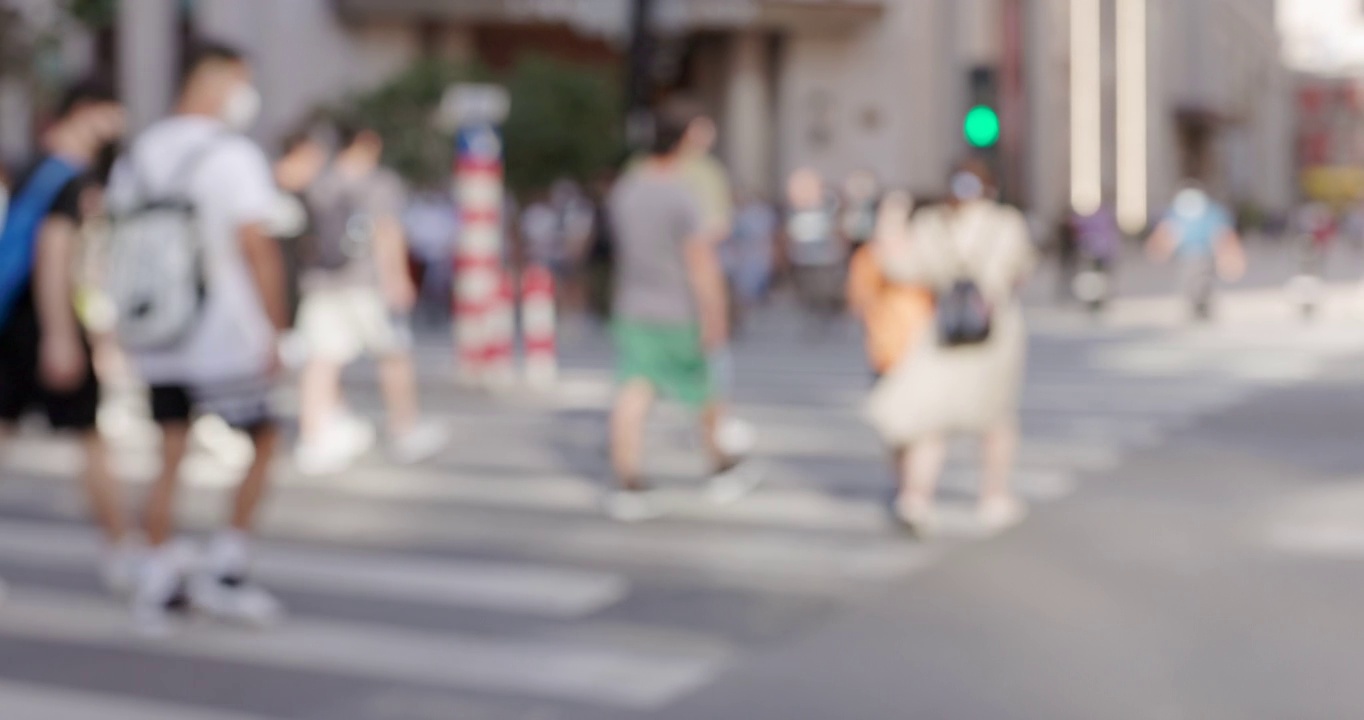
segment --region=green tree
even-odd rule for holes
[[[511,111],[504,127],[508,185],[518,193],[523,194],[546,188],[556,179],[567,177],[587,182],[618,160],[623,150],[622,104],[617,84],[611,75],[596,68],[570,65],[541,57],[529,57],[517,65],[506,82],[511,95]]]
[[[429,186],[449,175],[453,152],[451,139],[435,128],[433,120],[446,88],[452,84],[479,79],[485,75],[481,70],[472,66],[431,60],[419,62],[381,87],[354,97],[332,112],[338,118],[352,120],[377,131],[384,137],[386,162],[409,181],[420,186]]]
[[[543,58],[526,58],[510,72],[497,76],[478,66],[423,60],[379,88],[353,97],[329,113],[336,117],[351,119],[377,130],[385,139],[386,161],[409,181],[421,187],[437,183],[449,176],[453,150],[453,140],[433,126],[433,117],[448,86],[461,82],[498,82],[510,90],[511,112],[504,126],[508,186],[523,197],[565,176],[587,181],[615,162],[622,151],[620,98],[614,78],[596,68],[570,65]]]

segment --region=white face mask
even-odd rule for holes
[[[262,99],[258,90],[250,84],[243,84],[237,86],[227,100],[223,108],[221,119],[231,129],[238,132],[246,132],[253,126],[259,117],[262,106]]]
[[[984,185],[980,178],[973,173],[967,172],[961,172],[953,176],[950,183],[951,192],[954,198],[961,202],[968,202],[978,200],[984,197],[985,191]]]

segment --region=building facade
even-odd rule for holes
[[[1293,84],[1281,61],[1274,0],[657,0],[659,83],[700,97],[722,122],[724,155],[742,188],[775,195],[785,174],[808,165],[835,179],[863,167],[922,196],[941,195],[948,169],[968,151],[961,124],[972,104],[993,104],[1003,120],[1001,146],[991,151],[1011,199],[1045,217],[1059,217],[1075,200],[1077,166],[1104,199],[1141,196],[1148,216],[1165,203],[1185,176],[1197,176],[1233,201],[1281,211],[1293,201]],[[520,53],[541,52],[621,73],[628,37],[630,0],[194,0],[140,0],[121,4],[119,56],[123,86],[139,121],[146,122],[168,106],[180,14],[201,32],[239,44],[253,54],[268,107],[259,132],[268,145],[316,107],[381,82],[427,54],[508,64]],[[1141,123],[1133,123],[1130,89],[1119,113],[1121,50],[1142,62]],[[1072,89],[1078,68],[1097,80],[1096,118],[1076,129]],[[1076,37],[1071,20],[1077,7],[1096,21],[1093,38]],[[1132,3],[1139,3],[1144,27],[1130,32]],[[1076,130],[1097,134],[1097,143],[1076,146]],[[1073,147],[1091,148],[1076,166]]]

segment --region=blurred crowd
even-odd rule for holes
[[[187,606],[258,625],[276,621],[284,609],[250,574],[251,536],[280,451],[279,385],[296,381],[300,406],[292,462],[303,475],[339,474],[380,443],[395,464],[423,463],[448,445],[445,429],[424,418],[414,361],[415,325],[448,322],[462,220],[450,187],[411,191],[383,164],[384,139],[375,129],[340,117],[313,123],[288,137],[273,160],[246,135],[262,109],[247,58],[229,46],[205,43],[188,56],[174,112],[131,138],[115,93],[96,81],[72,86],[29,162],[0,182],[0,439],[8,439],[25,415],[40,410],[53,428],[81,438],[89,503],[106,539],[102,573],[111,590],[130,599],[139,628],[160,633]],[[757,430],[730,413],[737,383],[732,346],[755,310],[783,292],[800,305],[809,335],[820,337],[848,315],[862,326],[870,385],[865,414],[885,445],[897,489],[890,515],[918,538],[934,532],[936,487],[952,435],[980,440],[979,522],[996,527],[1016,522],[1026,511],[1011,488],[1027,342],[1020,290],[1038,262],[1038,244],[1023,213],[1001,201],[989,164],[965,159],[944,178],[939,201],[924,203],[863,170],[835,180],[803,167],[786,177],[780,199],[733,186],[715,154],[717,123],[695,104],[676,97],[653,111],[651,140],[615,172],[586,183],[565,179],[504,208],[505,265],[549,269],[565,315],[590,314],[609,324],[619,382],[609,424],[614,489],[604,493],[603,510],[620,521],[644,521],[668,512],[647,478],[644,431],[653,404],[665,398],[696,411],[710,468],[704,493],[716,503],[736,502],[763,482],[762,470],[748,460]],[[1210,317],[1217,284],[1244,275],[1247,260],[1230,211],[1192,182],[1180,192],[1147,241],[1151,259],[1176,262],[1195,318]],[[204,422],[250,446],[223,528],[200,546],[180,541],[174,511],[182,465]],[[1100,310],[1111,296],[1125,238],[1110,207],[1066,219],[1059,234],[1062,289]],[[139,415],[161,433],[162,466],[133,523],[110,469],[105,438]],[[1364,213],[1307,208],[1299,222],[1307,242],[1303,272],[1312,272],[1330,239],[1342,233],[1364,243]],[[373,361],[387,415],[376,425],[346,402],[341,375],[362,358]],[[135,398],[139,414],[102,414],[101,401],[116,393]]]

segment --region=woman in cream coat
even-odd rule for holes
[[[981,165],[966,163],[951,179],[952,200],[944,206],[922,209],[898,236],[880,244],[880,259],[887,277],[898,282],[921,285],[940,293],[961,279],[973,280],[991,306],[991,332],[985,343],[948,348],[938,340],[936,326],[928,327],[899,365],[876,386],[869,403],[869,418],[885,442],[904,458],[901,488],[894,508],[898,518],[915,534],[928,532],[932,524],[935,489],[946,460],[948,435],[967,434],[982,438],[982,477],[979,500],[980,520],[988,526],[1006,526],[1020,519],[1025,509],[1012,492],[1010,480],[1018,441],[1018,416],[1027,340],[1018,288],[1033,268],[1035,259],[1024,216],[1018,210],[992,201],[989,174]]]

